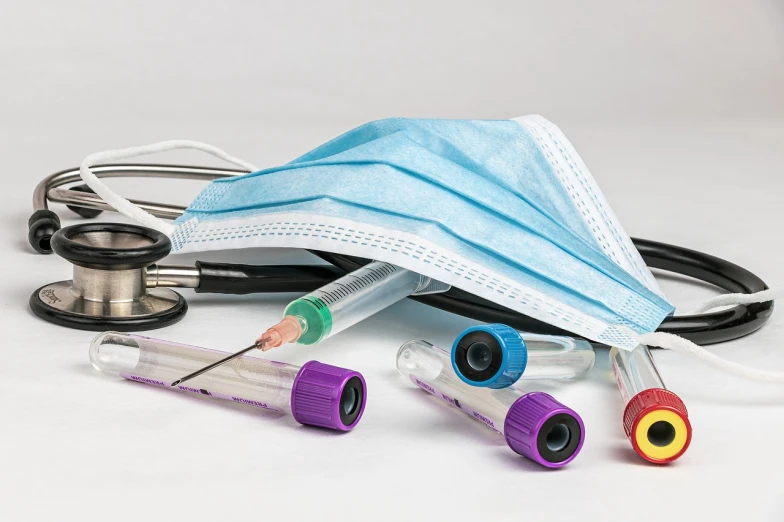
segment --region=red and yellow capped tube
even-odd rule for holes
[[[692,431],[685,405],[676,394],[666,389],[649,351],[646,346],[641,345],[631,351],[612,348],[610,352],[611,366],[625,404],[623,419],[624,430],[634,449],[644,459],[655,464],[664,464],[674,461],[684,453],[690,444]]]

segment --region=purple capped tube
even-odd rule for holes
[[[576,412],[560,403],[547,393],[539,392],[522,392],[512,387],[497,389],[470,386],[462,381],[453,371],[450,353],[425,341],[412,340],[406,343],[399,349],[397,357],[398,371],[420,388],[460,410],[504,436],[507,443],[512,450],[548,468],[560,468],[572,461],[583,447],[585,430],[582,420]]]
[[[261,408],[289,413],[300,423],[342,431],[352,430],[361,419],[365,407],[367,395],[365,380],[360,373],[311,360],[302,367],[243,355],[172,389],[169,385],[182,376],[229,355],[225,352],[124,333],[106,332],[99,335],[92,341],[89,352],[90,361],[95,368],[105,374],[118,376],[141,383],[228,400]]]

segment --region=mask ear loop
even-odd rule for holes
[[[725,372],[748,380],[772,383],[784,383],[784,372],[771,371],[752,368],[720,357],[687,339],[676,335],[664,332],[654,332],[641,335],[638,340],[641,344],[663,348],[697,357],[713,367]],[[784,295],[784,288],[770,289],[750,294],[739,293],[723,294],[707,300],[687,313],[688,315],[702,313],[723,306],[767,302]]]
[[[164,220],[156,217],[136,206],[127,199],[120,196],[99,179],[92,171],[90,167],[96,164],[115,162],[140,156],[181,149],[189,149],[200,150],[251,172],[260,170],[253,165],[238,158],[233,157],[221,149],[206,143],[188,140],[169,140],[151,144],[121,149],[109,150],[88,155],[80,165],[80,175],[84,182],[109,205],[124,215],[143,225],[157,230],[169,236],[173,234],[176,227]]]
[[[752,368],[720,357],[684,338],[673,334],[662,332],[654,332],[641,335],[639,339],[640,344],[668,349],[675,352],[692,355],[702,360],[708,364],[722,371],[748,380],[772,383],[784,383],[784,372],[777,372]]]
[[[688,311],[686,315],[693,315],[703,313],[718,307],[734,305],[760,303],[770,301],[780,297],[784,297],[784,288],[778,288],[774,289],[769,289],[749,294],[747,293],[731,293],[719,295],[709,299]]]

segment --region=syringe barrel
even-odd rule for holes
[[[511,327],[503,324],[487,324],[470,327],[457,336],[452,346],[451,357],[453,368],[458,377],[468,384],[474,386],[500,389],[512,385],[519,380],[553,379],[558,380],[572,379],[583,375],[593,367],[595,362],[595,355],[591,344],[584,340],[561,336],[553,336],[522,333]]]
[[[175,388],[181,391],[205,395],[262,408],[293,414],[298,422],[345,431],[354,427],[361,417],[365,405],[366,393],[364,380],[360,373],[312,361],[300,367],[294,365],[246,356],[240,356]],[[225,352],[136,335],[105,331],[92,341],[89,352],[90,361],[95,368],[105,374],[118,376],[137,382],[169,388],[171,383],[185,375],[230,355]]]
[[[283,314],[302,318],[307,326],[297,342],[308,345],[317,343],[353,325],[416,292],[426,287],[430,282],[429,278],[389,263],[374,261],[349,274],[289,304]]]
[[[646,460],[659,464],[668,463],[680,457],[686,450],[690,443],[692,430],[684,403],[676,394],[666,389],[663,381],[647,346],[639,345],[633,351],[623,350],[613,347],[609,353],[611,365],[624,405],[623,424],[625,433],[630,440],[635,451]]]
[[[584,440],[584,425],[577,414],[545,393],[539,392],[525,393],[514,388],[497,389],[473,387],[462,382],[453,371],[449,353],[425,341],[412,340],[402,346],[397,355],[397,367],[399,372],[417,386],[470,416],[504,436],[508,445],[516,452],[548,467],[561,467],[572,461],[579,452]]]

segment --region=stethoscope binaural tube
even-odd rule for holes
[[[63,189],[62,186],[81,182],[79,168],[71,168],[49,175],[38,183],[33,194],[33,205],[34,211],[28,222],[28,239],[32,247],[38,252],[44,254],[52,253],[50,242],[52,236],[60,227],[59,217],[47,207],[49,201],[63,203],[70,209],[85,218],[93,218],[105,210],[114,210],[85,185],[78,185],[69,189]],[[98,178],[118,178],[131,177],[154,178],[185,179],[208,181],[248,173],[241,170],[209,167],[148,164],[111,164],[90,167]],[[130,201],[158,218],[174,219],[183,214],[185,207],[174,205],[135,200]]]
[[[689,249],[648,240],[633,238],[634,244],[649,267],[684,275],[712,284],[730,292],[753,293],[767,289],[767,285],[753,273],[728,261]],[[48,208],[48,201],[64,203],[84,217],[94,217],[95,211],[112,210],[98,196],[82,189],[62,189],[63,185],[80,182],[79,168],[75,168],[52,174],[41,181],[35,189],[33,200],[34,213],[30,218],[28,239],[35,250],[41,253],[51,253],[51,237],[60,227],[59,217]],[[700,345],[704,345],[733,340],[754,332],[766,323],[773,311],[773,301],[734,306],[725,310],[688,316],[671,316],[664,320],[658,331],[680,335]],[[430,306],[488,323],[503,323],[522,331],[541,334],[573,335],[565,331],[455,288],[445,293],[410,297]],[[240,170],[190,166],[135,164],[112,164],[92,167],[97,177],[149,177],[211,180],[245,173]],[[314,251],[313,253],[345,272],[352,271],[370,261],[345,255]],[[131,201],[157,217],[173,219],[182,214],[185,208],[172,205],[139,201]],[[306,273],[313,267],[298,267]]]

